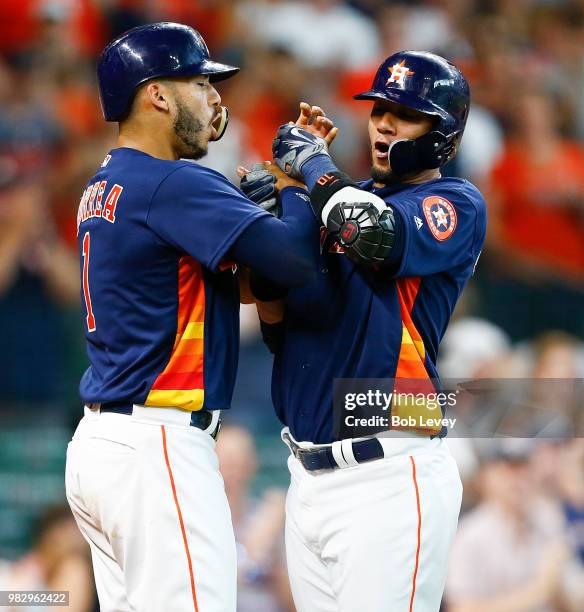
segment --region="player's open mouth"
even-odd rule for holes
[[[214,115],[210,123],[211,131],[211,139],[216,140],[220,139],[223,135],[228,122],[229,115],[227,107],[220,107]]]
[[[218,137],[218,132],[216,126],[219,126],[218,125],[220,121],[220,117],[221,113],[216,113],[213,117],[210,123],[211,133],[211,139],[214,140]]]
[[[389,145],[388,143],[381,141],[375,141],[373,149],[373,156],[378,159],[383,159],[387,160],[388,157]]]

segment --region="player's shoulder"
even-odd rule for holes
[[[484,237],[487,225],[487,209],[485,200],[479,189],[468,180],[455,177],[444,177],[417,185],[413,191],[425,215],[437,207],[451,211],[460,222],[465,222],[468,227],[474,226],[477,234]]]
[[[179,192],[183,190],[192,193],[194,189],[199,193],[206,193],[208,190],[221,192],[226,191],[233,192],[235,188],[224,175],[217,171],[192,161],[180,160],[179,161],[169,162],[168,172],[163,181],[167,189],[171,189]]]
[[[486,209],[486,204],[483,196],[479,189],[469,181],[465,179],[456,177],[441,177],[441,178],[426,182],[416,186],[412,191],[420,197],[424,198],[435,196],[444,198],[459,207],[463,207],[472,206],[479,214],[483,214]]]
[[[100,168],[101,171],[106,170],[113,172],[117,170],[125,174],[131,173],[132,170],[138,171],[143,178],[159,184],[164,183],[172,183],[175,188],[177,183],[184,184],[188,187],[192,182],[196,182],[199,188],[207,183],[218,184],[216,183],[230,184],[223,175],[216,171],[189,160],[169,160],[157,158],[136,149],[121,147],[110,151],[106,156]]]

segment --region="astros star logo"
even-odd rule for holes
[[[435,218],[436,226],[439,228],[448,228],[449,215],[447,214],[442,206],[438,205],[437,210],[431,212]]]
[[[424,199],[422,203],[422,209],[429,229],[433,237],[437,240],[441,242],[449,239],[456,229],[457,223],[457,216],[455,207],[450,201],[443,197],[439,196],[429,196]]]
[[[393,82],[395,82],[402,87],[404,84],[405,77],[416,73],[408,68],[405,64],[405,59],[398,63],[394,64],[392,67],[388,68],[389,73],[390,71],[390,76],[387,81],[386,86]]]

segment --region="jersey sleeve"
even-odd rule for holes
[[[148,226],[168,244],[190,255],[210,270],[215,270],[236,240],[250,224],[262,217],[270,217],[269,213],[254,204],[247,198],[221,174],[197,164],[185,163],[166,177],[160,184],[151,201],[147,217]]]
[[[486,210],[484,201],[478,192],[472,198],[461,192],[449,190],[433,194],[408,193],[401,198],[397,195],[389,199],[388,203],[400,217],[403,234],[403,254],[395,277],[425,276],[445,271],[477,259],[484,243],[486,228]]]

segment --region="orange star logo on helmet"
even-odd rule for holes
[[[397,83],[398,85],[403,86],[404,84],[405,77],[416,73],[408,68],[405,64],[405,59],[398,63],[397,63],[387,69],[389,70],[390,76],[387,81],[386,86],[393,82]]]

